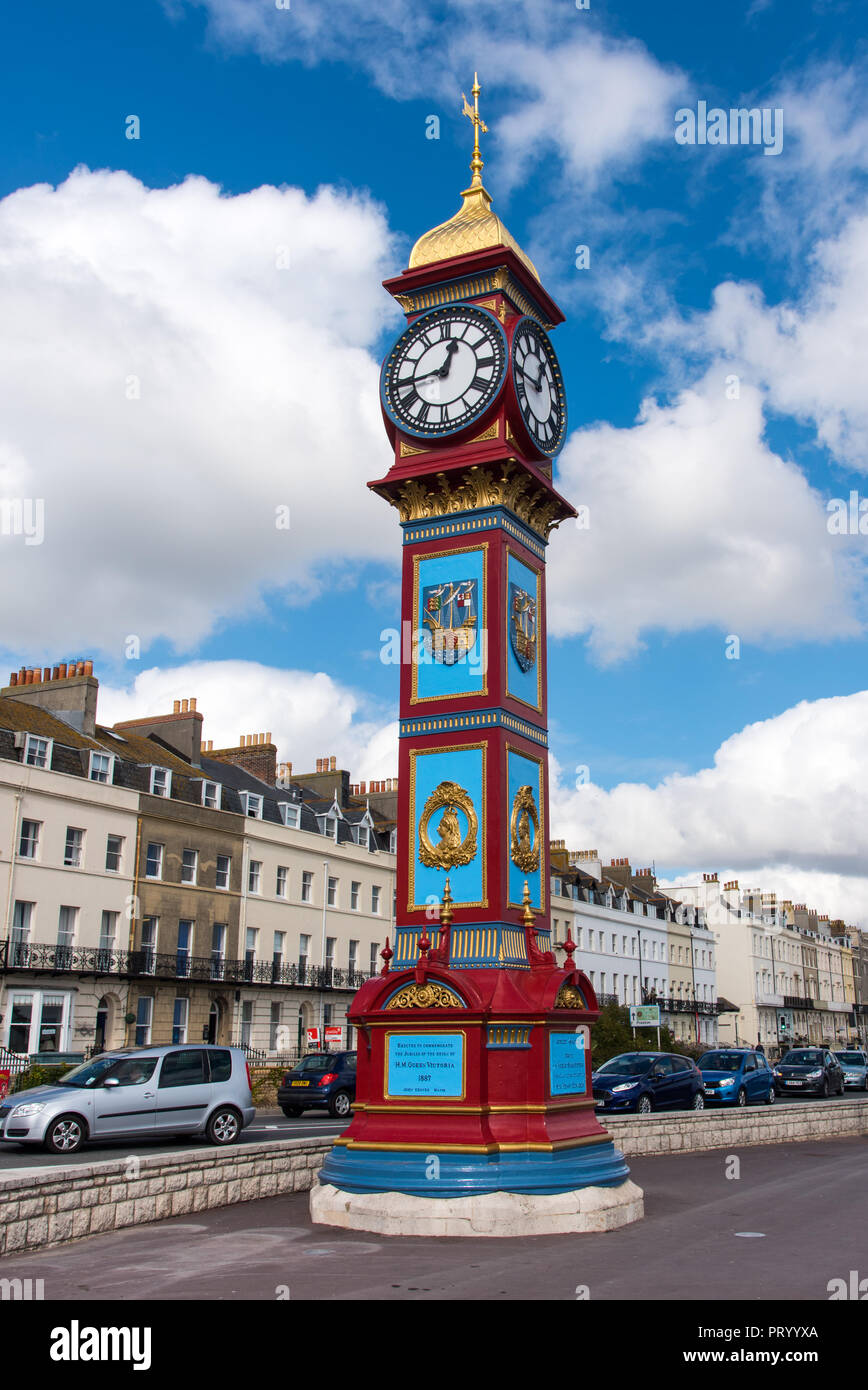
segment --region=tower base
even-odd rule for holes
[[[396,1236],[511,1237],[602,1232],[617,1229],[644,1217],[644,1192],[629,1179],[615,1186],[589,1187],[548,1195],[491,1192],[473,1196],[450,1198],[420,1197],[397,1192],[351,1193],[329,1185],[315,1184],[310,1193],[310,1210],[313,1223]]]

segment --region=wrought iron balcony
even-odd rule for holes
[[[370,976],[361,972],[309,965],[285,964],[275,960],[246,960],[188,956],[185,952],[157,953],[147,948],[134,951],[112,951],[90,947],[74,947],[3,940],[0,944],[0,970],[50,973],[54,975],[84,975],[181,980],[186,979],[201,982],[295,987],[322,990],[336,989],[357,990]]]
[[[696,1001],[688,999],[661,999],[653,1001],[659,1003],[662,1013],[696,1015],[715,1016],[718,1011],[716,1003],[708,1001]]]

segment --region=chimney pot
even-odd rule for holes
[[[188,700],[185,698],[180,701],[180,712],[184,713],[188,712]]]
[[[266,733],[265,739],[266,743],[272,743],[272,734],[270,731]]]
[[[291,761],[286,764],[287,772],[287,776],[291,776],[293,765]]]
[[[93,663],[92,659],[87,659],[84,663],[84,675],[93,675]]]
[[[18,677],[16,672],[10,672],[10,679],[9,683],[11,687],[17,685]]]
[[[335,772],[336,768],[336,756],[330,756],[330,770]]]
[[[190,707],[191,711],[196,712],[197,702],[197,697],[193,697],[190,701]]]
[[[175,699],[173,703],[173,713],[177,714],[180,712],[181,704],[180,700]]]

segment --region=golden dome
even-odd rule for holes
[[[535,278],[539,279],[535,266],[518,244],[500,219],[491,209],[491,197],[480,182],[472,185],[462,193],[462,206],[450,219],[425,233],[414,245],[409,261],[410,269],[496,246],[506,246],[513,250]]]
[[[502,246],[512,249],[535,278],[540,280],[535,266],[509,232],[501,220],[491,209],[491,197],[483,185],[481,175],[483,164],[479,148],[479,134],[488,130],[479,115],[478,102],[480,88],[476,74],[473,87],[474,107],[470,106],[465,95],[463,113],[472,120],[474,127],[474,149],[471,164],[472,178],[470,186],[462,192],[462,206],[450,219],[430,230],[417,240],[410,255],[409,268],[413,269],[488,248]]]

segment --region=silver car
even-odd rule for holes
[[[171,1136],[184,1134],[203,1135],[214,1145],[232,1144],[255,1116],[247,1061],[241,1049],[208,1045],[179,1045],[125,1049],[100,1055],[65,1074],[58,1082],[29,1089],[7,1097],[0,1108],[0,1141],[22,1144],[40,1144],[52,1154],[72,1154],[88,1141]]]
[[[844,1071],[844,1083],[846,1088],[868,1090],[868,1057],[862,1049],[838,1050],[834,1054]]]

